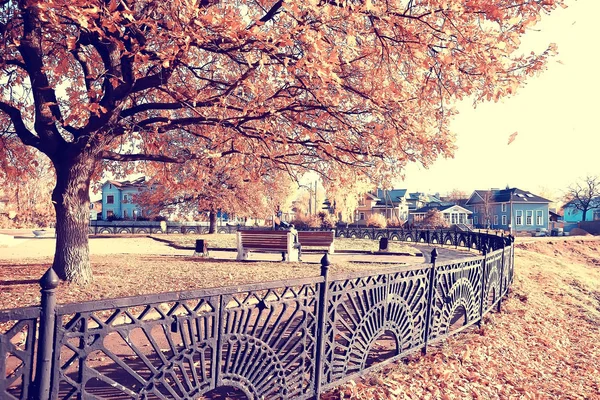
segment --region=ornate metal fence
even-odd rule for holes
[[[473,243],[482,250],[482,255],[438,264],[432,252],[432,263],[335,276],[329,275],[327,255],[323,258],[321,276],[287,281],[132,297],[55,306],[54,289],[58,283],[51,269],[42,279],[42,303],[40,307],[0,311],[0,399],[86,399],[90,398],[195,399],[218,387],[235,387],[249,399],[311,399],[326,390],[415,351],[425,352],[428,345],[481,322],[483,315],[499,305],[513,279],[513,253],[512,238],[481,234],[454,237],[471,248]]]

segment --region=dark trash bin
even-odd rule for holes
[[[388,251],[389,239],[384,237],[381,237],[379,243],[379,251]]]
[[[208,242],[203,239],[197,239],[196,242],[194,255],[208,256],[208,252],[207,243]]]

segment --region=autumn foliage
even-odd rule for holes
[[[427,212],[422,220],[415,223],[418,227],[425,228],[435,229],[436,228],[443,228],[448,227],[448,223],[445,219],[443,215],[440,211],[436,209],[432,209]]]
[[[553,48],[539,54],[519,55],[520,37],[539,20],[541,14],[553,10],[562,0],[524,0],[518,3],[505,0],[456,0],[339,2],[333,1],[285,2],[281,0],[242,1],[196,0],[153,1],[77,0],[28,1],[2,0],[0,4],[0,83],[7,88],[0,97],[0,120],[11,124],[0,132],[0,157],[14,169],[36,149],[47,155],[56,170],[57,184],[52,197],[57,215],[57,245],[54,266],[62,279],[85,282],[91,279],[86,231],[90,180],[107,169],[119,175],[139,170],[152,177],[166,164],[195,161],[200,177],[211,173],[210,159],[228,158],[234,169],[253,179],[275,168],[294,174],[295,169],[314,169],[327,178],[334,178],[333,165],[341,165],[378,178],[399,174],[408,161],[429,164],[440,155],[452,155],[454,147],[448,124],[455,112],[451,103],[470,95],[477,101],[494,100],[515,92],[525,78],[540,71]]]
[[[366,226],[370,227],[381,228],[386,228],[387,226],[387,221],[384,215],[380,214],[370,214],[366,221]]]

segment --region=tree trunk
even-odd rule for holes
[[[586,216],[588,209],[586,208],[582,210],[582,218],[581,222],[585,222],[586,220]]]
[[[213,234],[216,233],[217,215],[216,211],[212,210],[209,213],[209,234]]]
[[[89,206],[90,201],[89,196],[90,179],[96,162],[90,155],[80,154],[74,157],[64,156],[54,162],[57,182],[52,194],[52,198],[56,213],[56,247],[53,268],[60,278],[69,282],[84,284],[91,282],[92,278],[92,273],[89,260],[89,247],[88,240],[89,218],[90,213]]]

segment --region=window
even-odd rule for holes
[[[497,226],[498,224],[498,215],[494,215],[494,225]]]
[[[599,220],[600,220],[600,210],[594,210],[593,213],[593,219],[594,221]]]
[[[506,212],[507,206],[506,208],[506,203],[502,203],[501,206],[501,212]]]
[[[536,225],[543,225],[543,211],[541,210],[536,210]]]
[[[507,224],[507,217],[506,215],[502,215],[502,225],[506,226]]]
[[[363,212],[362,211],[359,215],[359,219],[361,220],[365,220],[365,213]]]
[[[107,218],[112,217],[114,216],[114,212],[111,210],[107,210]]]
[[[526,210],[526,225],[533,225],[533,210]]]
[[[123,218],[126,219],[128,218],[128,213],[126,209],[124,209],[123,212]]]
[[[131,196],[126,194],[124,194],[123,197],[123,203],[129,203],[131,199]]]
[[[452,212],[451,217],[452,224],[457,224],[458,222],[457,214]]]
[[[107,204],[114,204],[114,196],[112,195],[107,195],[107,196],[106,200]]]
[[[516,225],[523,225],[523,221],[522,219],[523,215],[523,211],[521,210],[517,210],[516,213]]]
[[[361,197],[358,202],[358,206],[363,207],[365,206],[365,201],[364,197]]]
[[[466,222],[465,216],[467,216],[463,213],[460,213],[459,216],[459,223],[461,224],[465,224]]]
[[[478,216],[474,216],[474,225],[478,225]]]

